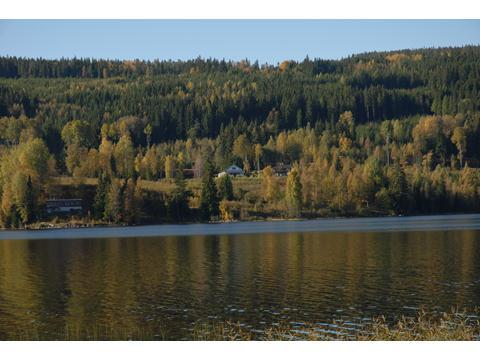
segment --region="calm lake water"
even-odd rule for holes
[[[88,329],[94,324],[119,329],[142,331],[146,329],[155,338],[182,339],[188,337],[195,324],[228,320],[241,323],[245,327],[257,330],[273,326],[279,322],[331,324],[335,319],[342,319],[353,326],[381,313],[391,319],[397,316],[413,314],[420,307],[436,312],[449,309],[453,306],[470,309],[480,305],[480,215],[456,215],[394,218],[324,220],[290,222],[163,226],[0,232],[0,339],[35,338],[57,339],[67,328]]]

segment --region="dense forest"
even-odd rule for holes
[[[250,219],[262,217],[304,217],[404,214],[480,211],[480,46],[359,54],[340,60],[305,59],[301,62],[285,61],[278,66],[200,58],[188,61],[129,61],[82,59],[45,60],[10,57],[0,57],[0,222],[3,227],[20,227],[47,218],[44,209],[46,200],[55,197],[81,197],[84,201],[83,219],[115,223]],[[232,164],[242,167],[247,176],[241,179],[215,178],[216,174]],[[288,165],[288,176],[278,176],[277,167]]]

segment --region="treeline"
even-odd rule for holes
[[[310,126],[320,131],[333,124],[344,111],[351,111],[357,123],[366,123],[426,114],[442,115],[479,111],[480,47],[465,47],[363,54],[336,61],[305,58],[303,62],[286,61],[276,66],[253,64],[247,61],[237,62],[198,59],[184,62],[162,61],[116,61],[81,59],[46,60],[0,57],[0,116],[24,116],[40,119],[42,130],[51,139],[57,138],[65,124],[73,119],[86,120],[98,134],[103,123],[112,123],[124,116],[135,116],[152,125],[151,141],[155,143],[179,139],[215,137],[229,124],[242,131],[246,129],[255,130],[258,140],[264,142],[281,131]],[[61,149],[50,147],[53,152]]]

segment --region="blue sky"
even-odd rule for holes
[[[189,59],[199,57],[238,60],[246,58],[273,64],[287,59],[302,60],[307,55],[312,58],[337,59],[361,52],[430,47],[455,46],[470,44],[480,45],[480,20],[0,20],[0,55],[52,58],[69,57],[86,57],[116,59]]]

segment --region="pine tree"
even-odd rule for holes
[[[135,195],[136,185],[135,181],[131,177],[126,183],[124,192],[123,193],[123,206],[122,217],[123,221],[127,223],[127,224],[131,224],[135,223],[138,218],[138,207],[137,200]]]
[[[188,199],[191,193],[186,187],[186,183],[184,178],[182,168],[175,175],[175,187],[172,193],[167,205],[167,209],[169,217],[173,220],[183,220],[187,219],[190,211],[188,204]]]
[[[202,181],[202,186],[200,204],[200,213],[202,221],[207,221],[211,220],[211,218],[219,215],[219,200],[217,194],[217,188],[214,179],[214,168],[212,163],[210,159],[207,159],[205,166],[204,173]]]
[[[107,172],[102,172],[98,179],[98,183],[95,196],[93,208],[94,208],[94,217],[97,219],[102,219],[104,216],[106,201],[107,194],[110,187],[111,181],[110,177]]]
[[[30,176],[28,176],[28,179],[26,185],[25,202],[24,206],[24,210],[25,216],[23,220],[24,223],[30,223],[34,221],[35,221],[36,217],[36,211],[35,213],[36,205],[35,207],[36,199],[35,192],[32,181]]]
[[[403,213],[407,211],[408,201],[408,185],[405,173],[403,169],[399,163],[395,162],[392,169],[391,173],[389,177],[389,187],[388,189],[390,197],[392,201],[392,206],[394,210],[397,214]]]
[[[11,208],[9,217],[8,222],[9,227],[14,228],[18,228],[20,224],[20,217],[21,217],[16,205],[14,203]]]
[[[234,196],[233,191],[233,185],[230,176],[227,174],[221,177],[220,177],[218,185],[219,198],[222,200],[233,200]]]

